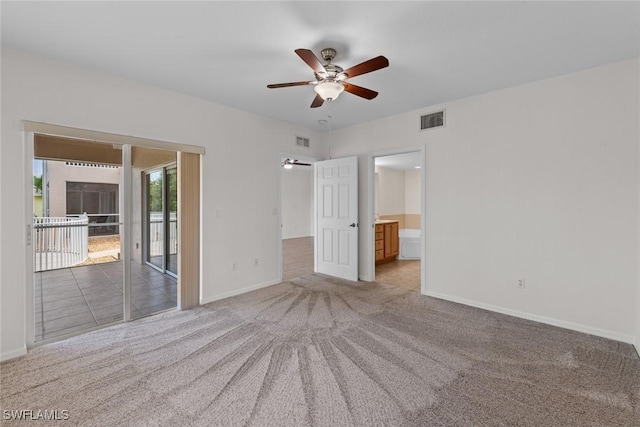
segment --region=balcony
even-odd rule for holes
[[[38,272],[69,267],[80,264],[86,261],[88,257],[88,232],[89,220],[86,215],[75,218],[63,217],[34,217],[34,271]]]
[[[93,228],[113,224],[91,218],[96,215],[83,215],[75,218],[34,218],[34,308],[35,341],[56,338],[123,320],[123,263],[120,259],[120,236],[116,234],[89,232]],[[136,318],[177,307],[177,280],[144,263],[131,262],[131,317]]]

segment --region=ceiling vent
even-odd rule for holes
[[[445,119],[445,114],[444,110],[420,116],[420,129],[423,130],[439,127],[444,127]]]
[[[310,148],[310,142],[309,138],[305,138],[301,137],[297,136],[299,137],[296,137],[296,145],[300,147]]]

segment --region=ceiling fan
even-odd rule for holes
[[[291,169],[294,165],[301,166],[311,166],[311,164],[298,161],[299,160],[293,159],[288,158],[283,161],[282,166],[286,169]]]
[[[374,99],[378,94],[378,92],[346,82],[346,80],[354,77],[384,68],[388,66],[389,62],[387,58],[383,56],[379,56],[366,61],[345,70],[341,67],[330,62],[336,57],[336,50],[332,48],[326,48],[321,51],[322,58],[326,61],[326,65],[323,65],[313,52],[307,49],[296,49],[295,52],[314,72],[316,81],[305,81],[266,85],[269,88],[277,88],[308,85],[314,85],[314,90],[317,94],[310,107],[315,108],[322,106],[325,101],[330,101],[334,100],[344,91],[348,92],[369,100]]]

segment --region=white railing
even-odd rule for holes
[[[149,253],[149,257],[162,256],[164,252],[164,215],[160,212],[151,212],[149,220],[149,243],[150,241]],[[176,254],[177,252],[178,238],[177,225],[177,217],[176,213],[172,212],[170,214],[169,237],[169,254]]]
[[[34,272],[70,267],[83,262],[88,258],[88,219],[85,215],[78,218],[50,217],[34,218]]]
[[[83,214],[67,214],[66,218],[79,218],[88,217],[89,221],[89,237],[100,235],[118,235],[119,233],[119,213],[89,214],[85,213]]]

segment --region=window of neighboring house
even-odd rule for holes
[[[66,209],[67,215],[80,215],[86,213],[89,217],[89,236],[119,234],[118,225],[113,224],[119,222],[118,209],[118,192],[119,186],[116,184],[92,183],[82,182],[67,182],[66,187]]]

